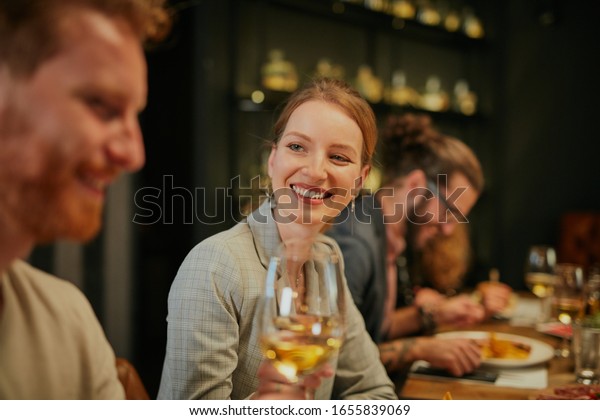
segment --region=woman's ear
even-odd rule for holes
[[[361,190],[365,183],[365,181],[369,174],[371,169],[371,166],[367,164],[368,165],[364,165],[361,169],[361,175],[359,179],[355,183],[355,188],[357,191],[352,195],[357,196],[360,190]]]

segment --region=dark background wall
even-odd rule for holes
[[[260,167],[261,145],[272,123],[270,108],[250,113],[240,111],[238,93],[258,83],[258,70],[268,48],[284,42],[290,58],[298,63],[311,62],[331,50],[350,66],[367,61],[387,80],[391,69],[400,62],[412,69],[417,86],[425,73],[437,68],[450,75],[463,74],[473,81],[481,98],[482,117],[471,121],[439,119],[441,129],[460,137],[473,147],[484,164],[487,188],[471,216],[474,244],[482,265],[499,267],[502,279],[517,289],[524,289],[522,269],[527,247],[538,243],[557,244],[560,215],[571,210],[600,210],[600,138],[598,131],[600,89],[597,70],[591,63],[598,51],[600,3],[583,0],[515,0],[471,1],[486,24],[487,37],[483,46],[474,48],[406,40],[400,37],[300,13],[292,9],[273,7],[265,0],[204,0],[174,2],[188,7],[179,11],[173,34],[167,43],[149,53],[149,106],[141,117],[147,148],[147,165],[135,178],[136,190],[148,193],[149,205],[162,208],[159,219],[134,224],[134,232],[133,353],[132,358],[152,396],[157,393],[165,346],[168,290],[182,260],[195,243],[232,225],[236,202],[227,199],[227,189],[235,175],[256,173]],[[102,321],[103,317],[100,279],[90,274],[84,288]],[[101,238],[85,250],[86,260],[98,263]],[[50,269],[51,250],[44,248],[37,251],[39,264]],[[135,201],[134,212],[147,215]]]
[[[600,37],[600,26],[595,23],[600,7],[597,2],[575,1],[513,1],[507,2],[505,34],[501,54],[503,63],[502,74],[503,82],[499,94],[502,102],[499,111],[502,123],[497,137],[498,195],[496,216],[487,224],[495,227],[495,235],[498,239],[496,262],[502,269],[506,279],[517,285],[521,284],[523,262],[527,247],[535,243],[557,244],[560,215],[569,210],[600,210],[600,177],[598,173],[600,150],[598,120],[600,87],[596,81],[598,74],[592,62]],[[554,10],[556,21],[553,25],[541,25],[539,17],[549,10]]]

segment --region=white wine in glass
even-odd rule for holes
[[[315,371],[336,355],[343,342],[344,329],[343,316],[343,298],[338,292],[341,279],[340,274],[339,257],[328,244],[317,242],[295,240],[286,242],[279,247],[278,255],[271,257],[266,280],[261,319],[261,347],[266,358],[271,360],[276,369],[291,382],[302,385],[302,377]],[[307,393],[307,397],[313,396]]]
[[[298,377],[312,372],[326,362],[341,345],[343,340],[334,332],[338,327],[338,322],[335,318],[298,315],[287,317],[277,317],[275,323],[278,333],[263,335],[260,342],[267,358],[274,361],[276,368],[289,379],[296,382]]]
[[[543,322],[547,321],[550,315],[550,307],[551,299],[556,281],[555,269],[556,263],[556,253],[553,247],[545,245],[534,245],[529,248],[525,268],[525,282],[534,295],[540,298],[541,308],[538,322]]]
[[[530,272],[526,274],[526,283],[529,288],[533,294],[540,298],[544,298],[552,296],[555,283],[555,276],[554,274],[535,272]]]

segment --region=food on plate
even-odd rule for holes
[[[502,339],[498,339],[494,333],[491,333],[488,341],[483,342],[482,351],[482,357],[485,359],[516,359],[523,360],[529,358],[531,351],[531,346],[526,344],[515,341]]]
[[[543,392],[537,395],[535,399],[546,400],[600,400],[600,385],[566,385],[564,386],[560,386]]]

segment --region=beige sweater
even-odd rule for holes
[[[0,317],[0,399],[124,399],[124,391],[118,379],[115,364],[115,356],[89,303],[81,292],[73,285],[34,268],[22,261],[15,261],[4,273],[0,273],[0,285],[3,301]]]

